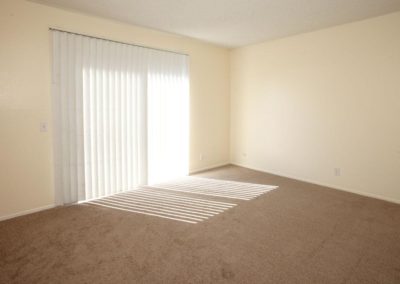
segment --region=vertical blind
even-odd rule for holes
[[[64,32],[52,29],[53,49],[53,87],[52,91],[54,115],[54,140],[56,203],[61,204],[72,203],[108,195],[132,189],[139,185],[157,182],[170,178],[187,174],[188,168],[188,133],[189,99],[188,67],[187,56]]]

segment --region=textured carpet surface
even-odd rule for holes
[[[233,166],[229,166],[198,174],[205,177],[276,185],[280,187],[250,201],[239,201],[237,206],[199,224],[192,224],[100,207],[85,205],[62,207],[0,222],[0,283],[336,283],[400,283],[400,206],[390,203]]]

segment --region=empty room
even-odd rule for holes
[[[400,0],[191,0],[0,0],[0,283],[174,283],[400,284]]]

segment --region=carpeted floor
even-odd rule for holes
[[[56,208],[38,213],[0,222],[0,283],[234,283],[400,283],[400,205],[390,203],[233,166],[227,166],[203,173],[197,176],[276,185],[280,187],[249,201],[238,201],[236,206],[203,222],[192,224],[96,206],[80,205]]]

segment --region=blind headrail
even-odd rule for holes
[[[49,30],[54,31],[64,32],[67,33],[82,36],[91,38],[96,39],[112,42],[122,44],[127,45],[155,50],[159,51],[172,53],[181,55],[185,56],[189,56],[188,54],[180,52],[162,49],[152,47],[136,44],[130,43],[114,40],[109,39],[101,37],[94,36],[73,32],[68,31],[50,27]]]

